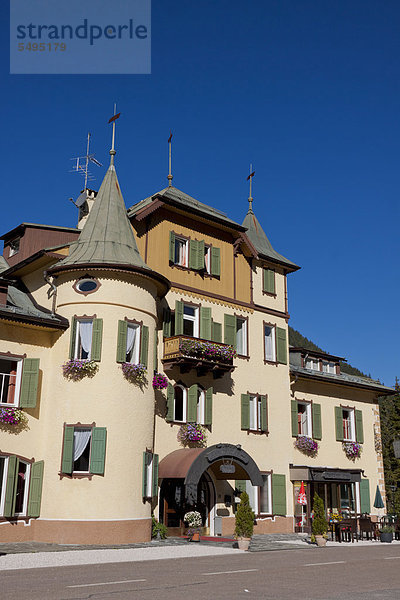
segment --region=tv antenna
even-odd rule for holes
[[[94,180],[95,178],[89,170],[89,164],[92,163],[100,167],[103,165],[94,157],[94,154],[90,154],[89,150],[90,148],[90,143],[91,133],[89,132],[87,136],[87,151],[85,156],[79,156],[70,159],[76,162],[75,163],[72,168],[70,172],[74,172],[79,173],[84,176],[84,189],[74,204],[79,208],[86,200],[86,193],[88,181]]]

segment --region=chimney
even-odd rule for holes
[[[97,195],[96,191],[90,189],[86,189],[86,198],[84,202],[79,206],[78,229],[82,230],[85,223],[90,212],[92,208]]]

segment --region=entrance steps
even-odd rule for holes
[[[249,551],[252,552],[278,550],[287,549],[285,550],[294,549],[302,549],[310,547],[306,542],[308,538],[308,534],[296,533],[281,534],[277,533],[275,534],[261,534],[253,535],[250,542]]]

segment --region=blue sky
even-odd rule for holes
[[[69,226],[76,225],[76,210],[68,198],[78,196],[82,184],[78,175],[69,173],[71,157],[84,153],[87,131],[91,131],[95,156],[106,165],[110,143],[109,119],[115,101],[122,115],[118,125],[116,166],[127,206],[166,186],[167,138],[173,128],[173,184],[202,201],[228,213],[230,217],[241,223],[247,210],[248,187],[246,180],[250,161],[254,166],[254,210],[275,249],[303,267],[288,278],[290,324],[327,351],[347,357],[350,363],[390,386],[400,374],[398,345],[400,338],[398,310],[400,290],[399,264],[400,68],[400,4],[396,1],[319,1],[255,0],[251,3],[228,0],[194,2],[153,0],[152,7],[152,75],[9,76],[8,4],[2,1],[0,9],[2,28],[0,61],[2,125],[2,234],[24,221]],[[97,179],[91,186],[98,188],[105,170],[94,168]]]

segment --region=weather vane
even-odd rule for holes
[[[116,154],[115,147],[115,138],[116,120],[120,117],[121,113],[116,114],[116,104],[114,104],[114,115],[109,119],[108,123],[112,122],[113,126],[112,131],[112,146],[110,151],[111,159],[110,163],[113,165],[114,163],[114,155]]]
[[[170,135],[168,139],[169,151],[169,172],[167,178],[169,183],[168,184],[170,188],[172,185],[172,181],[173,177],[172,172],[172,163],[171,159],[172,159],[171,153],[172,141],[172,135],[173,137],[172,131],[170,131]]]

